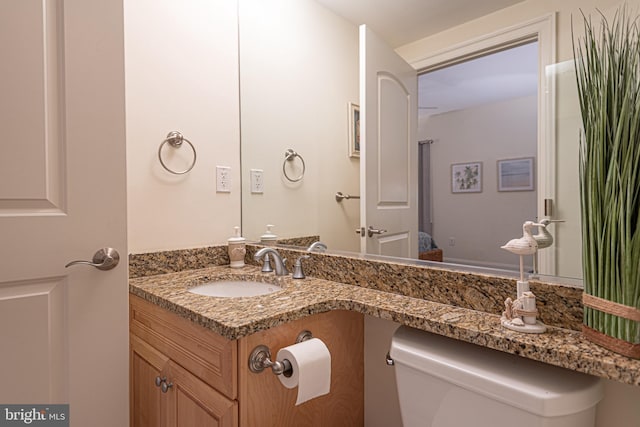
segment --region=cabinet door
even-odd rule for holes
[[[205,328],[138,297],[130,295],[130,322],[131,332],[177,363],[232,400],[237,398],[237,346],[236,341],[229,340]]]
[[[221,394],[173,361],[169,361],[167,383],[171,385],[164,399],[163,416],[166,417],[166,426],[187,427],[197,426],[202,427],[238,427],[238,409],[236,401],[229,400]]]
[[[169,358],[136,336],[131,334],[130,339],[130,399],[131,427],[161,427],[161,419],[162,395],[160,387],[156,386],[156,377],[166,377],[167,373],[165,371]]]

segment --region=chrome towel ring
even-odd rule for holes
[[[166,138],[160,145],[158,151],[158,157],[161,164],[164,169],[173,174],[179,175],[184,174],[192,170],[196,162],[197,154],[194,145],[179,132],[177,131],[173,131],[168,134]],[[191,148],[193,152],[193,160],[189,167],[182,171],[175,171],[171,169],[167,166],[163,160],[162,155],[162,149],[165,144],[170,143],[168,144],[175,148],[180,148],[185,141]]]
[[[286,179],[291,182],[297,182],[301,180],[304,176],[305,170],[306,168],[304,160],[301,156],[292,149],[288,148],[285,152],[285,160],[283,163],[282,171]],[[299,158],[302,164],[302,172],[297,178],[293,178],[289,177],[286,171],[286,165],[287,161],[293,162],[296,157]]]

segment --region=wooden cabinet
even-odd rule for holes
[[[170,359],[134,335],[130,335],[130,371],[131,427],[160,426],[161,414],[161,388],[155,385],[156,378],[164,376],[164,370]]]
[[[130,381],[131,427],[210,426],[277,427],[318,426],[355,427],[364,425],[363,315],[345,311],[323,313],[288,323],[233,341],[224,338],[181,317],[132,295],[130,299]],[[324,341],[332,356],[331,393],[295,406],[297,389],[286,389],[269,369],[259,374],[250,372],[248,365],[249,354],[258,344],[268,345],[274,358],[280,348],[293,344],[299,332],[306,329]]]
[[[238,427],[238,421],[236,349],[237,344],[143,300],[130,296],[130,377],[131,427],[213,426]]]
[[[131,390],[132,408],[131,426],[149,427],[200,426],[219,426],[230,427],[237,426],[237,402],[228,399],[185,369],[134,335],[131,335]]]

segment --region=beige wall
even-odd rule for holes
[[[275,233],[282,237],[318,234],[329,247],[358,251],[359,241],[353,230],[359,226],[359,204],[352,200],[337,204],[334,197],[337,191],[359,195],[359,160],[349,157],[347,151],[347,102],[358,103],[358,31],[356,26],[335,15],[311,0],[240,0],[240,73],[242,124],[243,205],[242,219],[245,237],[256,239],[264,232],[266,224],[275,224]],[[292,183],[283,178],[284,151],[290,147],[304,158],[307,172],[300,182]],[[249,169],[264,169],[264,194],[252,194],[250,190]],[[294,178],[299,172],[291,171]]]
[[[233,0],[197,0],[179,1],[136,0],[125,2],[125,64],[126,94],[129,251],[133,253],[160,250],[199,247],[224,242],[232,233],[232,227],[240,224],[240,177],[237,22],[237,2]],[[197,152],[197,163],[192,171],[182,176],[173,175],[162,169],[157,156],[158,147],[168,132],[178,130],[195,145]],[[180,171],[191,161],[189,148],[185,146],[177,150],[166,146],[166,161]],[[231,167],[232,193],[216,193],[215,178],[215,165]]]
[[[439,247],[443,249],[445,261],[497,268],[518,269],[518,256],[499,248],[511,239],[521,237],[523,221],[536,219],[536,191],[497,192],[497,160],[525,157],[536,157],[537,119],[537,96],[533,95],[431,116],[420,121],[419,139],[434,139],[431,149],[431,161],[433,228],[433,236]],[[451,164],[482,161],[482,193],[451,193]],[[450,245],[450,238],[455,239],[455,246]],[[531,256],[525,261],[531,266]]]

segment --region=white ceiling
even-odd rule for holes
[[[469,108],[488,103],[536,94],[538,83],[538,42],[528,44],[502,51],[420,75],[418,79],[420,116],[439,114],[451,111]]]
[[[388,43],[391,47],[395,48],[431,35],[521,2],[525,0],[315,0],[319,3],[357,25],[366,24]]]

